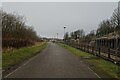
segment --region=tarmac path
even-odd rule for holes
[[[54,43],[50,42],[49,42],[47,47],[40,53],[38,53],[38,54],[27,61],[21,66],[14,71],[8,75],[7,74],[7,78],[99,78],[99,76],[95,73],[86,65],[82,62],[81,63],[80,59],[75,56],[65,49],[61,47]]]

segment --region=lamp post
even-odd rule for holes
[[[65,38],[64,40],[65,35],[65,31],[66,27],[64,25],[64,37],[63,35],[64,45],[65,43]]]
[[[65,31],[66,27],[64,27],[64,34],[65,36]]]
[[[65,31],[66,27],[64,27],[64,34],[63,39],[65,35]]]

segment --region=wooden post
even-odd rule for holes
[[[108,48],[108,58],[110,59],[111,58],[110,55],[110,48]]]
[[[85,44],[84,46],[84,52],[85,50]]]
[[[92,45],[92,54],[94,54],[94,47]]]
[[[87,44],[87,51],[89,54],[89,46]]]
[[[99,57],[100,55],[100,46],[99,48]]]

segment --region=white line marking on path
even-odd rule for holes
[[[90,68],[88,66],[88,70],[89,68],[98,78],[102,78]]]
[[[12,74],[19,69],[24,66],[37,57],[38,56],[34,56],[34,57],[30,59],[22,65],[7,75],[4,77],[6,78]]]

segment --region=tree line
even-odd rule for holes
[[[86,35],[85,36],[85,31],[82,29],[80,29],[70,33],[66,32],[64,36],[64,40],[74,39],[75,40],[79,39],[80,40],[84,39],[85,40],[88,42],[92,41],[91,40],[91,39],[101,37],[109,34],[110,33],[116,32],[117,33],[120,35],[120,13],[118,12],[120,12],[118,8],[116,8],[113,13],[111,17],[111,18],[104,20],[99,24],[97,30],[96,31],[94,30],[90,31],[90,33]]]
[[[116,32],[120,30],[120,13],[119,13],[120,12],[118,8],[115,9],[110,19],[104,20],[99,25],[98,29],[97,29],[97,31],[96,31],[96,36],[104,36],[104,35],[111,33],[115,31]],[[118,11],[119,11],[119,12]]]
[[[3,10],[1,10],[0,13],[2,16],[2,46],[5,47],[15,47],[17,48],[26,46],[31,45],[35,43],[35,41],[39,41],[40,39],[37,35],[32,26],[26,25],[25,23],[25,19],[24,17],[17,14],[9,13],[8,13]]]

